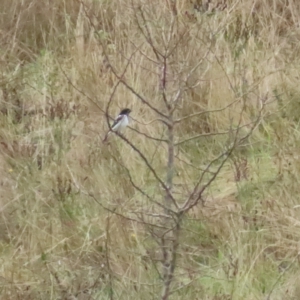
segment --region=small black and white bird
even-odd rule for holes
[[[128,117],[131,111],[129,108],[124,108],[126,109],[121,110],[120,114],[117,116],[112,125],[110,130],[108,131],[103,140],[105,143],[109,135],[112,131],[115,132],[121,133],[127,126],[129,122],[129,117]]]

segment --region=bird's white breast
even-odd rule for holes
[[[114,126],[113,131],[121,131],[123,129],[128,125],[129,121],[127,116],[125,114],[120,121]]]

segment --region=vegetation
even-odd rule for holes
[[[300,62],[300,4],[297,0],[227,1],[70,0],[66,1],[2,0],[0,16],[0,116],[1,218],[0,227],[0,299],[203,299],[212,300],[235,299],[300,299],[299,244],[300,197],[298,181],[300,177],[299,149],[300,91],[298,66]],[[107,144],[101,142],[112,118],[124,107],[132,109],[132,121],[124,135],[112,134]]]

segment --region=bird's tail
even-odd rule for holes
[[[112,131],[108,131],[105,136],[103,140],[101,141],[104,143],[106,143],[111,132]]]

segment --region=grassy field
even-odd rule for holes
[[[300,83],[300,4],[298,0],[224,1],[183,1],[59,0],[2,0],[0,16],[0,172],[0,299],[185,299],[217,300],[300,299],[299,243],[300,239]],[[171,103],[179,90],[183,92],[174,106],[174,118],[178,121],[174,128],[174,170],[172,194],[179,208],[184,205],[199,181],[201,187],[220,166],[219,174],[207,187],[198,202],[182,214],[170,292],[163,298],[165,282],[162,277],[163,248],[157,237],[163,225],[162,205],[166,197],[156,175],[164,180],[167,176],[169,147],[162,140],[166,139],[167,127],[158,112],[165,113],[165,97]],[[108,128],[108,116],[115,117],[124,106],[132,109],[132,120],[124,138],[111,134],[109,143],[103,145],[102,140]],[[248,134],[247,139],[235,146],[222,166],[216,159],[232,141],[232,135],[237,138]],[[126,140],[133,144],[153,167],[154,173],[137,152]],[[165,53],[169,53],[165,67],[160,62]]]

